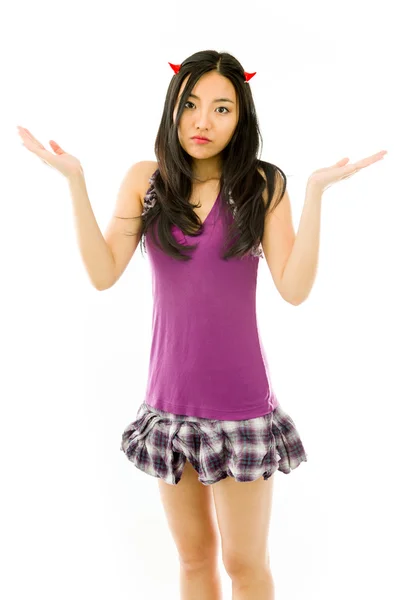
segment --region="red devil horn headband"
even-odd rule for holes
[[[171,63],[167,63],[170,65],[176,75],[179,72],[181,65],[176,65]],[[257,72],[251,73],[244,72],[245,78],[245,82],[248,82],[256,73]]]

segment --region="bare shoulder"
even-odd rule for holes
[[[281,188],[282,180],[280,176],[277,176],[277,171],[275,171],[275,188],[274,197],[276,198],[280,197],[282,190]],[[263,192],[263,198],[265,206],[267,206],[268,200],[268,190],[266,186]],[[273,205],[271,201],[268,211],[268,215],[272,214],[275,209],[275,201]],[[266,175],[264,171],[261,167],[257,167],[258,172],[261,174],[265,181],[267,181]]]
[[[145,160],[138,163],[137,162],[137,166],[140,166],[140,171],[141,175],[140,180],[140,187],[139,191],[141,203],[143,208],[144,204],[144,197],[146,194],[150,185],[149,180],[151,176],[158,168],[158,162],[156,161]]]

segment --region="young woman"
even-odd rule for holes
[[[103,238],[91,209],[80,162],[51,140],[51,154],[25,129],[19,128],[25,146],[67,177],[73,199],[80,251],[93,285],[101,291],[114,285],[125,269],[141,240],[146,240],[153,276],[153,333],[146,395],[133,421],[123,431],[121,449],[136,467],[158,479],[161,499],[180,560],[181,599],[188,600],[221,600],[221,588],[217,565],[220,536],[223,562],[230,577],[235,600],[263,598],[273,600],[274,586],[269,565],[268,540],[274,472],[289,473],[308,458],[293,419],[282,409],[272,387],[266,354],[258,334],[255,304],[257,273],[260,258],[266,258],[274,283],[285,301],[297,306],[306,299],[314,280],[318,247],[321,194],[328,186],[383,158],[385,151],[351,165],[347,159],[313,173],[308,180],[305,206],[297,237],[294,233],[285,174],[278,166],[258,159],[260,132],[249,82],[254,73],[248,74],[231,54],[204,50],[171,67],[174,71],[167,93],[155,145],[156,162],[146,160],[132,165],[122,182],[113,217]]]

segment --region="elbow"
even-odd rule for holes
[[[309,293],[305,293],[304,291],[302,295],[299,294],[295,295],[293,293],[289,293],[289,291],[281,285],[280,292],[280,293],[283,299],[290,304],[294,306],[298,306],[304,302],[308,297]]]
[[[290,303],[294,306],[298,306],[304,302],[304,300],[300,300],[302,301],[294,301]]]
[[[306,296],[300,299],[292,300],[291,303],[294,306],[298,306],[305,302],[306,301],[308,296]]]
[[[293,306],[297,306],[301,304],[301,302],[297,301],[289,300],[287,299],[286,301]]]
[[[293,293],[289,289],[288,291],[287,286],[284,285],[283,278],[281,278],[281,280],[280,284],[277,288],[282,298],[288,303],[294,306],[297,306],[302,303],[305,299],[306,298],[300,298],[299,296],[295,297]]]
[[[93,285],[97,291],[104,291],[111,288],[114,284],[114,282],[110,283],[112,284],[106,284],[108,285],[102,284],[97,284],[93,283]]]
[[[297,299],[286,297],[288,296],[282,296],[285,301],[290,304],[294,306],[298,306],[303,303],[306,299],[307,298],[300,298],[302,299],[296,298]]]
[[[103,279],[99,281],[93,280],[91,280],[92,285],[94,286],[97,291],[104,291],[109,289],[114,286],[118,279],[114,273],[113,273],[111,279],[110,277]]]

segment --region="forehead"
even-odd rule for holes
[[[212,71],[202,76],[195,84],[191,93],[206,101],[219,97],[225,97],[230,99],[235,102],[236,100],[236,91],[234,86],[230,80],[215,71]],[[189,76],[187,76],[183,81],[179,92],[179,96],[182,94]]]

